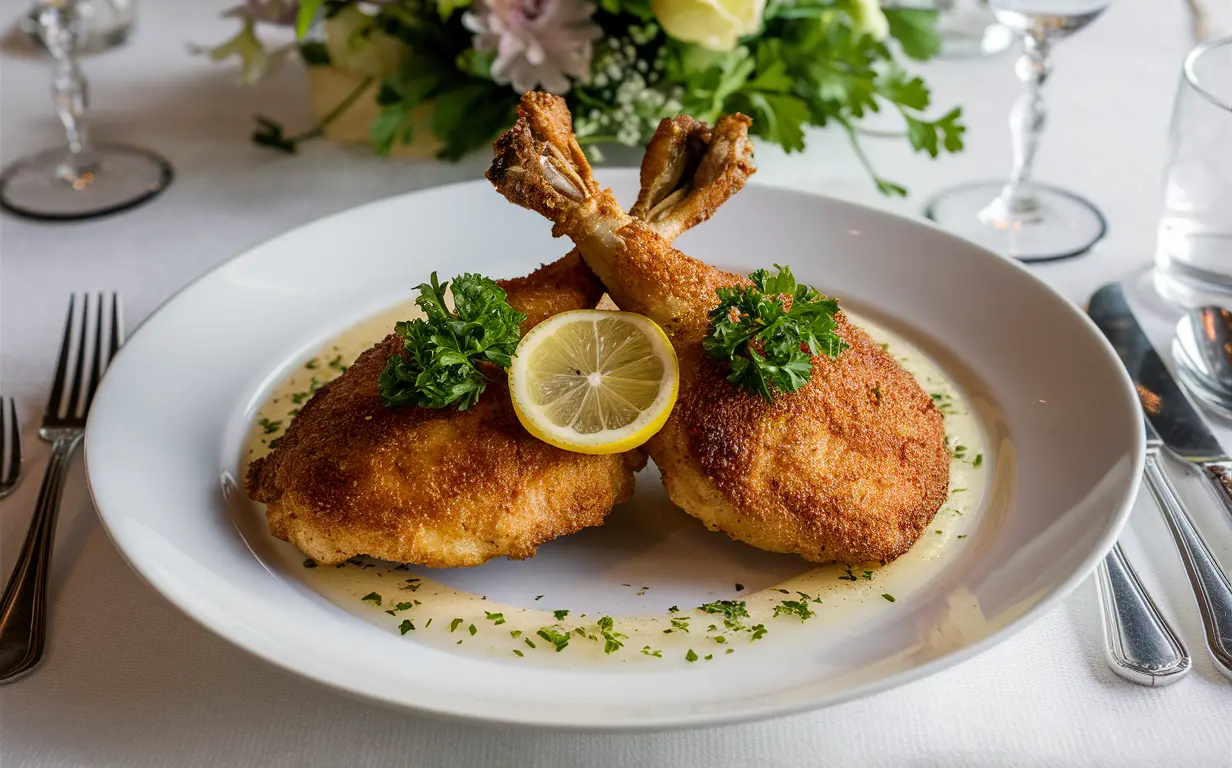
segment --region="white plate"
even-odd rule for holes
[[[753,185],[735,197],[715,219],[682,238],[680,248],[723,267],[746,272],[775,261],[926,351],[970,397],[989,441],[989,491],[963,542],[916,582],[900,575],[897,602],[843,613],[787,629],[788,619],[775,619],[771,635],[711,662],[685,663],[677,654],[555,665],[510,654],[484,655],[399,634],[385,615],[366,604],[333,602],[314,588],[321,571],[301,568],[302,554],[269,536],[258,508],[236,489],[244,437],[266,392],[332,336],[355,321],[407,299],[432,270],[518,276],[568,250],[539,218],[507,203],[483,181],[384,200],[322,220],[268,242],[212,271],[169,301],[126,344],[101,385],[86,434],[86,457],[91,488],[104,525],[132,567],[168,600],[212,631],[274,664],[337,689],[409,709],[483,721],[604,729],[700,725],[770,716],[848,700],[929,674],[971,656],[1023,627],[1077,585],[1109,549],[1128,513],[1141,469],[1143,437],[1133,390],[1112,352],[1084,315],[1018,266],[924,225],[844,202]],[[666,503],[654,474],[642,474],[634,501],[613,513],[608,525],[545,545],[535,559],[440,574],[441,580],[515,606],[618,616],[733,595],[733,582],[744,580],[750,593],[809,569],[799,558],[761,553],[710,532]],[[633,172],[602,172],[624,201],[636,191]],[[652,587],[644,596],[621,584]],[[688,642],[707,643],[696,630]]]

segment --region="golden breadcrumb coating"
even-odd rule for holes
[[[772,403],[725,381],[726,366],[709,358],[701,348],[718,287],[748,285],[748,281],[680,253],[646,223],[621,212],[609,192],[598,188],[571,132],[571,120],[562,99],[534,93],[523,98],[516,125],[495,143],[496,156],[487,177],[511,202],[535,210],[553,222],[553,233],[570,237],[620,308],[648,315],[667,330],[681,363],[680,399],[664,428],[646,444],[673,501],[709,526],[762,549],[796,553],[811,561],[855,563],[893,560],[914,544],[947,496],[949,471],[943,419],[917,381],[865,333],[839,313],[837,333],[852,346],[837,358],[814,357],[812,379],[795,393],[777,395]],[[712,131],[711,147],[694,175],[721,185],[724,178],[747,176],[752,154],[746,116],[730,115],[720,119]],[[706,168],[715,158],[725,158],[720,167]]]

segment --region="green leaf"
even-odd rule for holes
[[[924,110],[930,105],[930,92],[920,77],[910,77],[900,69],[894,68],[877,81],[877,90],[881,95],[903,107],[918,111]]]
[[[301,38],[305,36],[311,28],[324,4],[324,0],[302,0],[300,6],[296,24],[296,35]]]
[[[526,317],[508,305],[505,292],[492,280],[477,274],[462,274],[453,281],[454,312],[450,312],[445,305],[445,294],[451,283],[440,283],[434,272],[429,283],[418,285],[417,305],[424,311],[425,318],[396,323],[394,331],[403,339],[403,354],[389,356],[379,380],[380,392],[387,407],[417,406],[442,409],[452,404],[462,411],[474,404],[487,386],[487,374],[476,365],[481,362],[509,360],[520,337],[520,325]]]
[[[909,141],[915,150],[927,152],[931,157],[937,157],[941,147],[950,152],[956,152],[963,148],[962,134],[967,130],[958,120],[961,116],[961,108],[956,108],[938,120],[931,122],[903,114],[907,124]]]
[[[759,93],[755,92],[746,94],[756,114],[756,119],[761,121],[760,126],[755,120],[754,129],[757,134],[780,145],[787,151],[800,151],[804,149],[804,137],[803,126],[809,121],[809,110],[805,101],[799,97],[783,94]]]
[[[936,30],[937,11],[924,9],[887,8],[883,10],[888,21],[891,36],[898,40],[905,55],[915,60],[925,60],[937,55],[941,49],[941,39]]]
[[[774,276],[764,269],[750,274],[754,286],[718,289],[719,304],[710,312],[710,327],[703,341],[703,348],[711,358],[728,361],[730,369],[727,379],[738,386],[751,390],[767,400],[773,400],[775,390],[795,392],[810,379],[812,370],[811,355],[837,356],[849,345],[833,332],[837,326],[838,301],[824,297],[810,286],[797,284],[789,267],[776,265],[778,272]],[[784,304],[783,295],[792,296],[791,309]]]

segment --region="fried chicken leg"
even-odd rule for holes
[[[498,140],[488,178],[509,201],[539,212],[554,223],[553,234],[571,238],[621,309],[648,315],[666,329],[681,365],[680,397],[666,425],[647,445],[673,501],[710,527],[765,550],[796,553],[811,561],[854,563],[893,560],[915,542],[947,496],[949,467],[942,416],[912,376],[865,333],[839,313],[837,333],[851,346],[837,358],[813,357],[811,380],[799,391],[767,401],[726,381],[727,365],[709,358],[701,348],[719,287],[749,285],[745,278],[720,271],[677,251],[647,223],[621,211],[610,194],[597,186],[571,132],[571,118],[562,100],[545,94],[526,94],[515,126]],[[694,174],[712,189],[722,189],[724,178],[745,176],[753,153],[746,134],[750,121],[742,115],[728,115],[716,122],[709,150]],[[653,218],[653,205],[640,201],[633,212]]]
[[[324,387],[304,406],[272,453],[250,465],[246,483],[251,498],[266,504],[271,534],[290,542],[319,563],[334,564],[358,554],[433,567],[476,566],[494,557],[527,558],[544,542],[601,523],[612,507],[632,495],[635,472],[646,463],[643,452],[598,457],[559,450],[530,436],[514,417],[504,372],[492,369],[490,385],[478,403],[466,411],[384,407],[377,382],[390,354],[401,354],[402,338],[391,335],[361,356],[342,376]],[[694,172],[711,145],[711,130],[688,117],[665,121],[651,143],[644,169],[643,215],[661,236],[670,239],[707,217],[743,183],[743,177],[720,188],[698,187]],[[513,307],[527,315],[523,332],[556,312],[594,307],[605,289],[575,251],[526,277],[499,282]]]

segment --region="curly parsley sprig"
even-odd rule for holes
[[[414,405],[441,409],[454,403],[460,411],[475,404],[489,380],[476,363],[487,362],[507,368],[520,337],[520,325],[527,317],[507,304],[505,291],[490,279],[477,274],[462,274],[453,280],[454,313],[446,308],[444,296],[450,283],[439,283],[434,271],[429,283],[421,284],[416,302],[426,315],[425,319],[397,322],[395,332],[404,339],[404,354],[390,356],[379,380],[380,391],[387,407]]]
[[[822,354],[836,358],[848,345],[835,333],[838,302],[821,294],[812,287],[797,283],[789,267],[775,264],[778,273],[772,276],[761,268],[750,275],[754,286],[718,289],[719,305],[710,312],[710,328],[703,342],[703,348],[712,358],[729,361],[731,371],[727,379],[772,401],[774,391],[795,392],[810,379],[812,371],[811,356]],[[783,296],[791,296],[790,309],[785,306]]]

